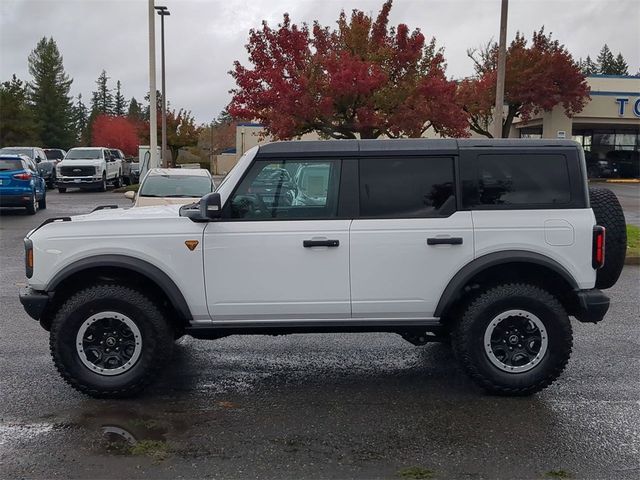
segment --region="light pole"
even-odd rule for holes
[[[156,100],[156,78],[155,55],[155,28],[154,5],[154,0],[148,0],[149,39],[149,82],[150,90],[149,94],[150,100],[150,140],[149,144],[150,150],[149,163],[146,168],[152,168],[157,167],[157,121]],[[144,159],[141,158],[141,175],[145,174],[144,167]]]
[[[154,6],[161,18],[161,66],[162,110],[162,127],[161,140],[162,144],[161,148],[162,154],[162,163],[164,168],[169,167],[167,160],[167,137],[166,114],[166,92],[165,69],[165,52],[164,29],[164,17],[170,15],[170,13],[166,6]],[[174,158],[171,162],[175,162]]]
[[[502,0],[501,5],[500,35],[498,55],[497,76],[496,95],[496,99],[494,115],[494,138],[502,138],[503,134],[502,129],[505,78],[506,56],[506,44],[507,22],[508,0]]]

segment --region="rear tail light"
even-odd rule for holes
[[[595,269],[599,269],[604,265],[605,261],[605,243],[606,231],[605,227],[599,226],[595,226],[593,230],[592,262],[592,267]]]
[[[23,180],[29,180],[32,178],[32,174],[27,172],[23,173],[15,174],[13,176],[14,179]]]
[[[34,259],[33,254],[33,243],[30,239],[24,238],[25,254],[25,264],[26,274],[27,278],[31,278],[33,274]]]

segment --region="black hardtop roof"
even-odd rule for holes
[[[478,139],[474,138],[458,139],[435,139],[412,138],[408,139],[382,139],[348,140],[289,141],[280,141],[260,145],[258,156],[285,156],[333,154],[341,154],[345,156],[353,156],[363,153],[376,155],[405,154],[419,154],[423,153],[436,154],[457,154],[459,149],[478,148],[509,148],[576,147],[577,143],[571,140],[545,139]]]

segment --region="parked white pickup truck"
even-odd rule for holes
[[[116,187],[122,186],[122,161],[112,155],[109,149],[101,147],[80,147],[69,150],[63,160],[56,165],[56,185],[60,193],[65,193],[68,188],[95,189],[106,191],[108,181]]]

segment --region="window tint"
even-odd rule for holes
[[[210,177],[204,176],[174,175],[150,175],[146,177],[140,190],[140,196],[145,197],[170,197],[174,198],[185,197],[201,197],[213,190],[213,185]]]
[[[235,192],[229,204],[228,217],[257,220],[279,218],[283,219],[328,218],[336,216],[339,179],[340,160],[327,160],[309,161],[293,160],[277,161],[256,161]]]
[[[477,160],[477,178],[478,190],[477,194],[469,199],[469,206],[480,205],[536,205],[565,204],[571,201],[571,190],[566,156],[554,154],[503,154],[501,155],[478,155]]]
[[[65,157],[65,160],[80,159],[101,159],[102,157],[101,150],[97,149],[70,149]]]
[[[455,204],[453,162],[452,158],[433,157],[429,158],[388,158],[364,159],[360,161],[360,217],[424,217],[447,216],[455,211]]]
[[[21,160],[19,159],[0,159],[0,171],[22,170],[24,168]]]

